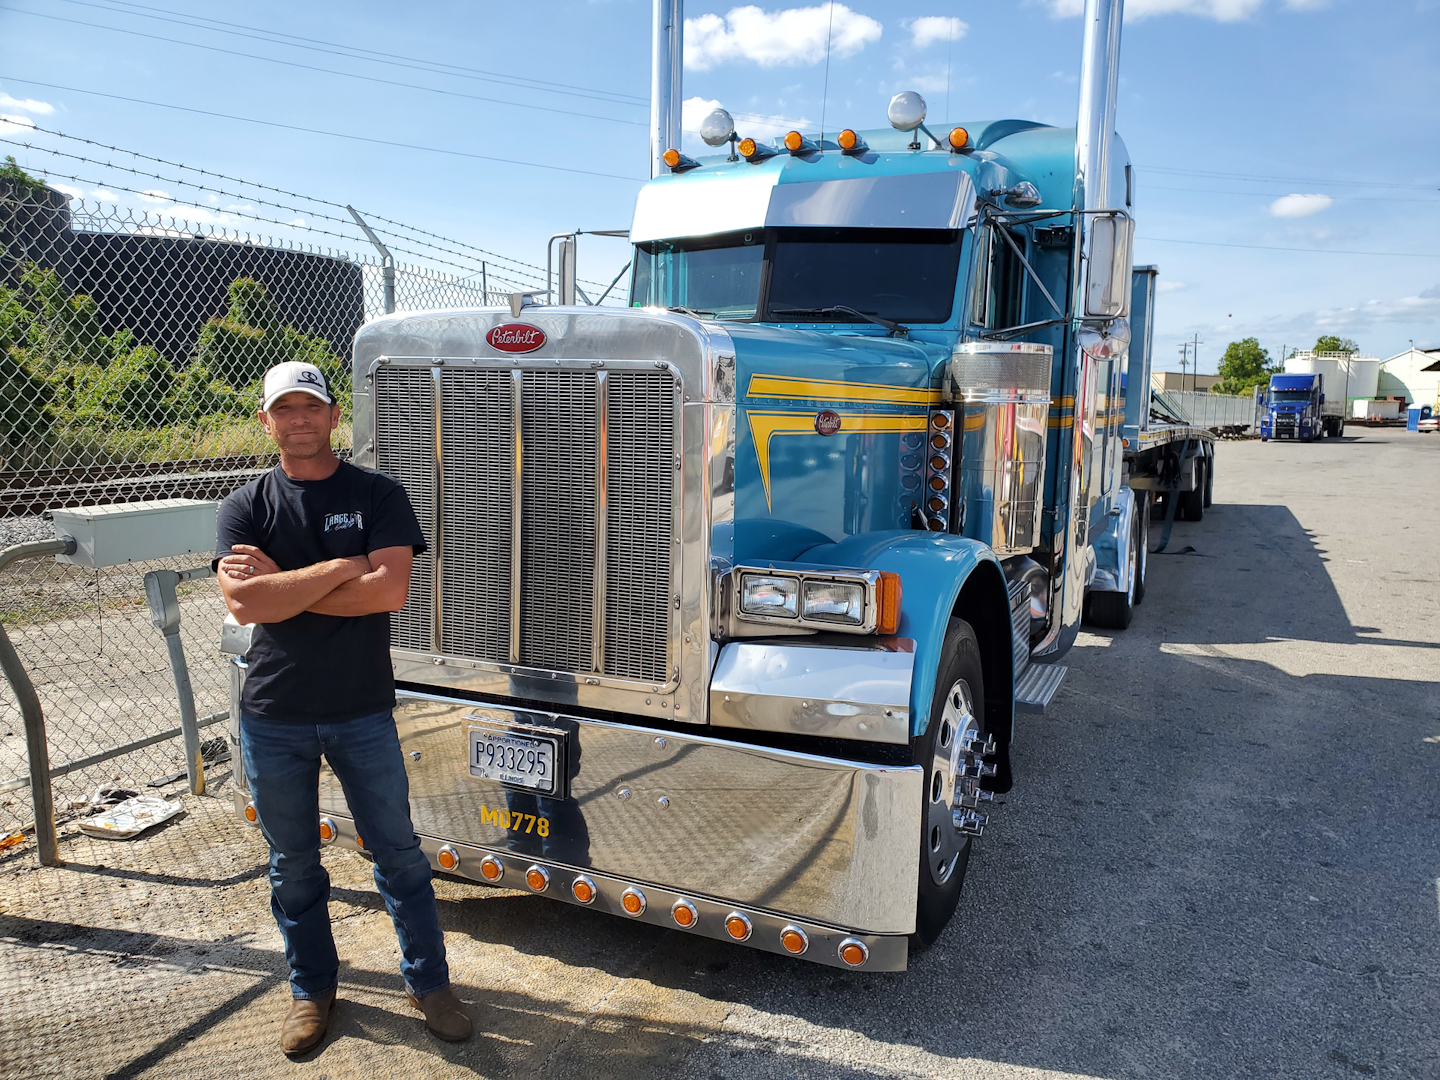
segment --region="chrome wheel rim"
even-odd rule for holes
[[[974,713],[972,697],[967,680],[955,681],[947,693],[942,711],[936,721],[941,725],[934,744],[934,752],[927,778],[926,799],[925,834],[922,840],[932,881],[938,886],[945,886],[953,876],[967,838],[956,828],[954,817],[958,795],[971,794],[969,786],[979,787],[979,779],[962,776],[965,766],[980,759],[978,754],[970,752],[964,748],[980,741],[979,723]]]

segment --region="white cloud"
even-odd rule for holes
[[[98,188],[91,192],[92,197],[98,200],[115,203],[119,201],[119,196],[109,190],[102,188]]]
[[[1189,288],[1188,283],[1172,280],[1160,280],[1157,284],[1157,292],[1162,293],[1169,293],[1182,291]]]
[[[1289,218],[1303,217],[1325,210],[1334,203],[1330,196],[1322,194],[1304,194],[1292,193],[1275,200],[1270,206],[1269,211],[1274,217]]]
[[[968,30],[968,25],[957,17],[941,16],[923,16],[901,24],[911,33],[914,48],[923,49],[934,43],[945,43],[962,38]]]
[[[813,64],[824,60],[828,36],[833,56],[849,57],[880,38],[884,29],[879,22],[837,3],[767,12],[754,5],[733,8],[724,16],[709,13],[684,21],[684,65],[691,70],[702,71],[730,61],[748,61],[764,66]]]
[[[60,182],[52,181],[47,181],[47,185],[51,188],[60,192],[71,198],[80,198],[84,195],[83,190]]]
[[[55,111],[54,106],[47,102],[34,99],[18,99],[4,93],[0,93],[0,108],[12,108],[24,112],[42,115],[49,115]]]
[[[13,134],[23,132],[27,133],[36,126],[33,120],[27,117],[13,114],[0,114],[0,134]]]
[[[773,115],[731,112],[740,136],[766,141],[792,130],[810,130],[814,125],[807,117],[791,118]],[[713,148],[706,145],[697,137],[701,122],[711,112],[723,106],[719,100],[695,96],[682,101],[682,127],[687,149],[699,154],[712,154],[724,152],[725,147]]]
[[[1349,307],[1334,307],[1301,314],[1290,320],[1290,324],[1299,327],[1314,327],[1324,331],[1352,331],[1395,322],[1433,322],[1440,318],[1440,283],[1415,295],[1385,299],[1374,299]]]
[[[156,189],[151,189],[140,193],[140,198],[146,202],[157,203],[168,203],[173,201],[173,197],[169,193]]]
[[[1266,0],[1130,0],[1125,9],[1126,18],[1140,19],[1159,15],[1182,14],[1211,18],[1221,22],[1240,21],[1248,18],[1262,7]],[[1061,17],[1077,16],[1083,13],[1084,0],[1043,0],[1054,16]],[[1309,0],[1288,0],[1287,6],[1304,10]]]

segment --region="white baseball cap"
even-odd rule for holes
[[[333,403],[324,376],[315,365],[300,361],[287,361],[268,369],[263,382],[261,411],[268,411],[277,399],[285,394],[296,391],[310,394],[329,404]]]

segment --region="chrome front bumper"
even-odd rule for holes
[[[780,932],[791,925],[803,931],[809,943],[801,958],[844,968],[839,946],[851,938],[866,946],[865,970],[904,970],[914,927],[923,782],[922,768],[869,765],[672,732],[409,693],[400,695],[395,715],[410,781],[412,818],[423,849],[436,869],[442,847],[459,862],[446,870],[482,882],[481,859],[493,855],[505,869],[498,883],[575,903],[570,884],[583,873],[597,892],[589,906],[677,930],[671,909],[687,899],[700,916],[684,932],[733,941],[724,924],[732,911],[746,916],[753,928],[745,944],[787,956]],[[568,735],[568,798],[541,798],[469,775],[468,753],[471,718],[565,729]],[[353,822],[336,777],[326,769],[321,774],[319,811],[334,822],[337,843],[357,847]],[[633,917],[620,904],[627,887],[645,894],[645,910]],[[525,880],[532,865],[546,871],[546,887],[533,891]]]

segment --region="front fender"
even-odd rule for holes
[[[872,569],[897,573],[903,585],[898,635],[915,641],[915,658],[910,701],[911,735],[916,737],[927,731],[941,651],[950,618],[956,613],[963,590],[967,598],[967,615],[984,614],[976,635],[986,634],[986,625],[1005,628],[1003,642],[981,642],[983,652],[988,646],[995,665],[990,669],[1004,674],[997,687],[986,684],[987,715],[1004,723],[999,734],[1007,738],[1013,721],[1013,675],[1009,617],[1003,572],[993,551],[981,542],[959,536],[915,531],[896,531],[852,536],[838,543],[819,545],[800,554],[798,561],[841,567]],[[968,604],[981,605],[982,612],[970,612]]]

